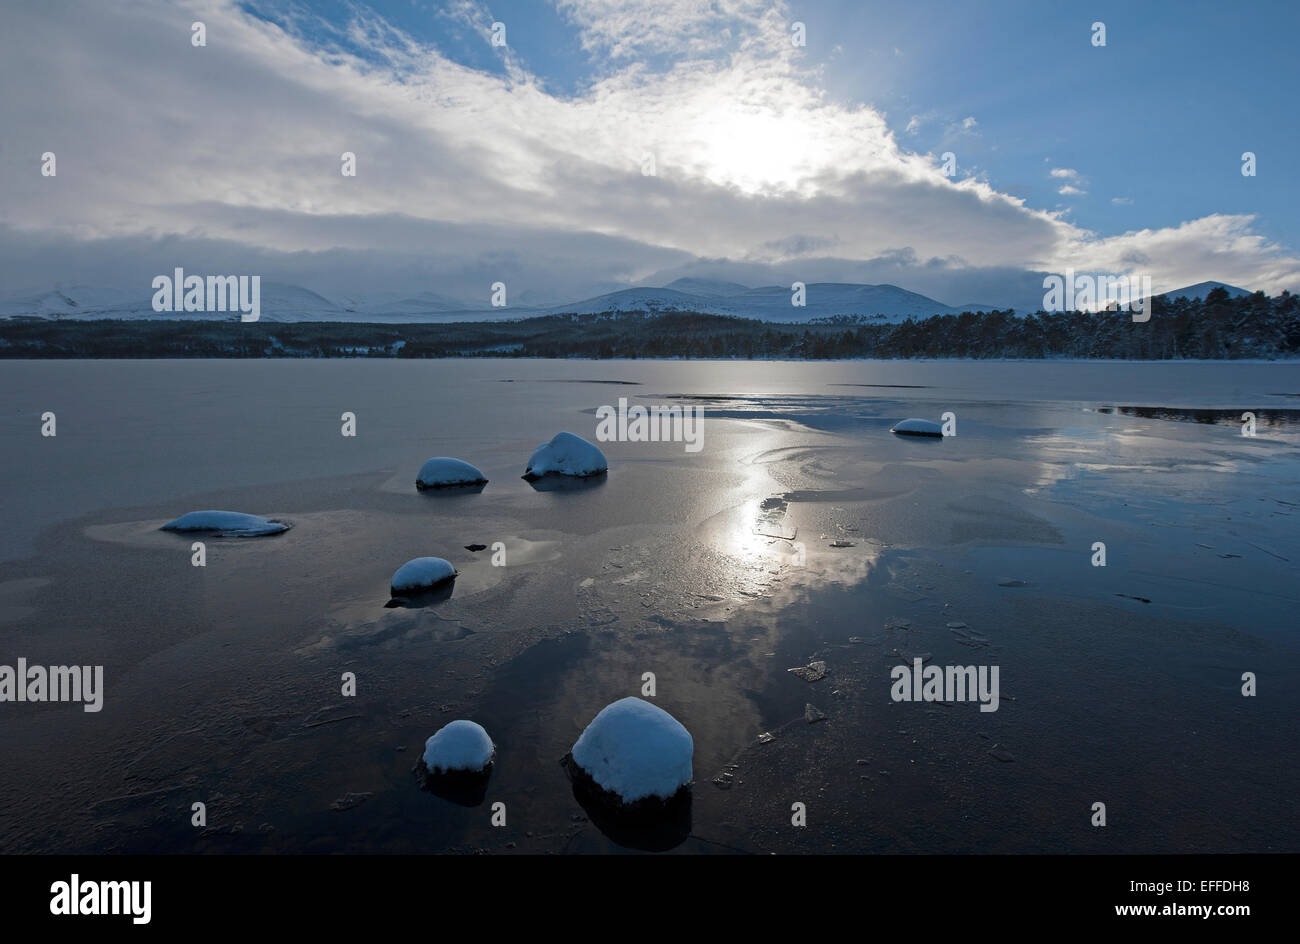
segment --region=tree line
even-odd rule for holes
[[[15,318],[0,322],[0,358],[215,358],[340,357],[427,358],[453,357],[819,359],[902,358],[1017,358],[1208,359],[1300,357],[1300,299],[1286,291],[1273,298],[1260,293],[1233,298],[1219,287],[1202,299],[1151,299],[1149,320],[1135,323],[1128,312],[1039,312],[1020,317],[1011,310],[941,315],[889,325],[867,317],[843,316],[796,324],[687,312],[610,312],[581,315],[558,315],[499,322],[384,324],[319,322],[159,321],[85,321]]]

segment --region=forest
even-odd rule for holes
[[[1039,312],[1022,316],[1010,310],[944,315],[890,325],[870,317],[846,316],[795,324],[686,312],[630,312],[535,317],[513,321],[391,324],[214,320],[63,320],[21,317],[0,322],[0,358],[278,358],[376,357],[425,358],[466,357],[754,359],[1058,358],[1079,359],[1274,359],[1300,356],[1300,298],[1287,292],[1273,298],[1260,293],[1234,298],[1218,287],[1202,299],[1152,299],[1150,320],[1136,323],[1127,312]]]

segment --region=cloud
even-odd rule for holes
[[[1115,205],[1125,206],[1133,204],[1133,199],[1128,197],[1113,197],[1110,202]]]
[[[946,179],[935,159],[902,147],[878,110],[832,98],[789,41],[789,9],[769,2],[558,0],[556,6],[590,54],[594,70],[575,92],[554,95],[511,48],[491,52],[492,68],[475,68],[413,38],[362,6],[343,21],[324,21],[299,6],[255,15],[225,0],[79,6],[74,30],[58,3],[12,3],[0,41],[0,125],[7,129],[0,159],[0,224],[6,237],[0,272],[5,288],[79,267],[138,278],[170,270],[184,254],[189,268],[240,272],[271,265],[283,280],[349,280],[358,291],[401,284],[451,294],[480,293],[483,280],[507,279],[514,297],[527,290],[592,294],[710,259],[747,268],[760,280],[833,249],[818,265],[827,281],[884,271],[909,288],[946,273],[1059,271],[1081,256],[1118,266],[1132,250],[1147,253],[1152,273],[1180,285],[1210,277],[1265,289],[1296,284],[1296,255],[1251,233],[1253,217],[1214,217],[1103,238],[977,179]],[[483,53],[487,7],[466,0],[447,7],[443,18]],[[58,154],[58,177],[40,177],[38,156],[49,149]],[[189,23],[207,23],[208,47],[191,47]],[[356,153],[357,177],[339,174],[342,152]],[[1197,260],[1214,266],[1177,282]],[[202,252],[218,254],[223,265],[203,266]],[[654,155],[655,175],[641,174],[646,154]],[[48,250],[37,264],[24,242]],[[958,125],[961,133],[977,133],[973,116]]]
[[[793,19],[783,3],[773,3],[762,0],[714,0],[706,4],[693,0],[553,0],[555,7],[580,30],[583,48],[617,59],[625,59],[640,55],[669,52],[689,56],[712,54],[733,46],[789,44],[789,26]]]
[[[1216,214],[1171,227],[1136,230],[1108,238],[1086,237],[1070,245],[1062,255],[1076,271],[1146,274],[1152,275],[1154,291],[1160,292],[1212,278],[1254,290],[1275,291],[1300,284],[1300,263],[1293,252],[1251,231],[1256,217],[1246,214]]]
[[[1050,177],[1072,180],[1079,180],[1080,178],[1078,171],[1070,168],[1059,167],[1050,169]]]
[[[950,137],[965,135],[977,136],[981,133],[975,129],[979,126],[977,121],[972,115],[957,121],[949,123],[946,129],[946,134]]]
[[[1067,184],[1059,188],[1058,193],[1062,195],[1085,195],[1086,191],[1069,184]]]

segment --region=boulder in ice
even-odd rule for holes
[[[669,713],[638,697],[626,697],[603,708],[585,729],[571,751],[572,762],[599,787],[626,805],[655,799],[667,802],[692,782],[693,740],[689,732]]]
[[[427,740],[423,757],[423,762],[431,773],[451,773],[460,771],[479,774],[492,764],[495,754],[495,746],[483,726],[468,720],[456,720],[448,723]]]
[[[486,484],[488,480],[479,469],[459,459],[444,457],[435,457],[427,460],[418,472],[416,483],[417,489],[422,490]]]
[[[895,424],[890,431],[896,434],[916,436],[939,437],[943,435],[941,425],[932,421],[918,418],[909,418]]]
[[[421,557],[409,561],[400,567],[392,576],[390,584],[393,595],[417,592],[434,588],[456,577],[458,573],[450,562],[442,558],[434,557]]]
[[[533,481],[552,474],[576,477],[589,477],[607,472],[608,464],[605,456],[597,446],[571,433],[559,432],[547,443],[542,444],[534,451],[523,476],[524,480]]]
[[[289,529],[290,525],[259,516],[227,511],[210,510],[190,512],[163,525],[162,530],[181,532],[213,532],[227,536],[261,536],[281,533]]]

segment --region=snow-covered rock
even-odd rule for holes
[[[458,573],[450,562],[442,558],[434,557],[421,557],[409,561],[400,567],[393,575],[390,582],[391,590],[394,595],[406,592],[414,592],[430,589],[456,577]]]
[[[941,425],[929,420],[914,418],[908,418],[897,423],[890,429],[893,433],[905,435],[939,437],[943,435]]]
[[[444,726],[426,741],[423,762],[431,773],[449,773],[459,771],[477,773],[485,770],[494,760],[495,746],[483,727],[474,722],[466,720],[455,720]]]
[[[529,461],[523,478],[532,481],[549,474],[556,474],[577,477],[587,477],[607,472],[608,466],[606,458],[600,449],[588,441],[569,432],[559,432],[547,443],[540,445],[534,452]]]
[[[289,529],[290,525],[259,516],[227,511],[218,511],[210,510],[190,512],[163,525],[162,530],[181,532],[216,532],[229,536],[262,536],[280,533]]]
[[[417,476],[416,485],[419,490],[461,486],[486,484],[488,480],[479,469],[459,459],[444,457],[435,457],[427,460],[422,466]]]
[[[571,751],[573,762],[604,790],[617,795],[626,805],[649,798],[669,800],[692,781],[693,739],[688,731],[667,712],[638,697],[628,697],[610,704],[601,710],[583,732]]]

